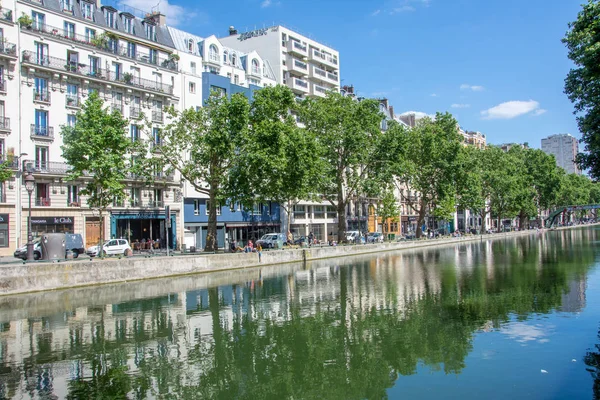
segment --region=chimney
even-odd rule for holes
[[[230,37],[232,35],[237,35],[238,33],[237,29],[234,28],[234,26],[230,26],[229,29],[229,33]]]
[[[156,25],[161,26],[165,26],[166,24],[166,16],[160,12],[156,11],[148,14],[146,14],[146,18],[152,20]]]
[[[389,106],[389,110],[390,116],[393,120],[394,117],[394,111],[393,106]]]
[[[349,94],[354,94],[354,87],[352,85],[348,86],[349,85],[345,85],[341,88]]]
[[[388,100],[387,98],[384,98],[380,99],[381,105],[382,103],[387,110],[388,107]]]

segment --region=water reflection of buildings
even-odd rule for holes
[[[344,311],[343,320],[348,327],[362,316],[375,310],[391,311],[403,320],[421,299],[438,297],[445,290],[454,291],[461,297],[462,283],[468,280],[477,269],[482,269],[480,276],[491,282],[511,264],[511,253],[494,249],[492,242],[486,241],[480,245],[460,245],[439,250],[418,250],[403,253],[351,259],[345,262],[333,261],[314,262],[308,269],[269,279],[258,278],[232,285],[223,285],[213,289],[201,289],[150,298],[100,306],[79,307],[43,318],[18,319],[0,324],[0,356],[4,369],[0,374],[0,396],[11,397],[13,393],[52,393],[60,399],[68,395],[68,383],[74,379],[91,376],[88,355],[98,353],[97,343],[104,343],[103,348],[120,348],[126,351],[128,374],[135,374],[144,359],[159,352],[169,359],[185,363],[196,345],[214,346],[215,329],[231,333],[243,318],[265,327],[267,323],[281,325],[297,317],[308,318],[316,315],[323,309]],[[582,278],[569,283],[570,291],[562,296],[562,311],[577,312],[585,306],[585,273]],[[197,382],[204,371],[196,365],[192,371],[186,371],[184,382]],[[540,249],[535,247],[531,249],[538,258]],[[209,358],[203,365],[212,364]],[[266,327],[260,334],[266,335]]]

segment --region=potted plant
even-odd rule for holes
[[[105,32],[104,35],[105,35],[107,39],[112,40],[118,40],[118,36],[115,34],[111,32]]]
[[[176,62],[180,60],[180,56],[178,54],[174,53],[173,53],[169,55],[169,59]]]
[[[26,14],[24,13],[22,13],[20,17],[19,17],[17,21],[18,23],[21,27],[25,27],[27,29],[31,29],[33,22],[32,18]]]
[[[132,82],[133,78],[133,74],[127,72],[123,74],[123,79],[125,83],[130,84]]]

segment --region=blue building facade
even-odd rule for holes
[[[224,94],[229,97],[234,94],[239,93],[243,93],[252,102],[254,91],[261,89],[261,87],[253,85],[249,85],[249,88],[231,83],[231,78],[208,72],[202,72],[202,98],[207,100],[213,90]]]

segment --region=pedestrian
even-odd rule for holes
[[[289,245],[293,245],[293,236],[291,232],[289,231],[288,230],[287,237],[287,244]]]
[[[313,245],[314,235],[312,231],[309,234],[308,238],[309,240],[309,246]]]
[[[257,243],[256,247],[256,251],[258,255],[259,262],[261,262],[262,251],[262,247],[260,243]]]

